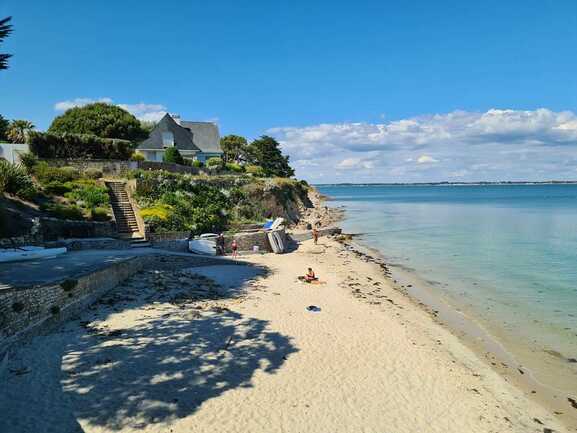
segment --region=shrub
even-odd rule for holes
[[[218,167],[222,166],[223,162],[223,161],[221,158],[217,157],[210,157],[206,162],[206,166],[209,167]]]
[[[86,177],[89,179],[98,179],[102,178],[103,174],[102,170],[101,170],[94,168],[89,168],[85,170],[84,175]]]
[[[168,147],[164,153],[163,157],[163,161],[167,163],[182,164],[180,165],[184,164],[184,160],[182,156],[176,147],[172,146],[173,147]]]
[[[196,168],[202,168],[204,167],[204,163],[202,161],[198,160],[193,160],[192,162],[192,166]]]
[[[72,183],[72,191],[64,196],[77,202],[77,204],[90,209],[104,205],[109,204],[109,198],[107,188],[90,183],[86,182],[78,182]]]
[[[91,216],[92,220],[97,221],[107,221],[111,219],[107,209],[105,208],[100,207],[96,207],[91,210]]]
[[[239,164],[235,163],[230,163],[230,162],[225,164],[226,169],[229,171],[237,173],[240,173],[244,171],[244,167]]]
[[[246,173],[252,174],[253,176],[260,177],[264,177],[265,175],[265,171],[261,166],[255,165],[246,165],[245,168]]]
[[[51,181],[45,184],[43,188],[46,193],[51,195],[55,195],[62,196],[71,191],[72,189],[68,182],[64,183],[60,181],[54,180],[56,181]]]
[[[41,158],[66,158],[89,159],[114,159],[127,160],[133,152],[132,143],[126,140],[100,138],[93,135],[69,134],[57,135],[57,134],[34,132],[29,133],[29,144],[31,152]]]
[[[39,162],[38,161],[37,157],[32,153],[28,152],[25,153],[20,155],[20,160],[21,164],[25,167],[28,173],[32,173],[35,165]]]
[[[48,213],[57,218],[63,219],[76,220],[83,220],[84,216],[82,210],[78,206],[72,205],[50,204],[44,208]]]
[[[78,179],[80,177],[80,173],[75,169],[71,167],[64,167],[62,168],[49,166],[46,162],[39,162],[34,169],[34,173],[36,177],[40,183],[45,184],[55,181],[62,182],[62,183]]]
[[[134,161],[143,161],[146,159],[144,155],[140,152],[139,151],[136,151],[131,155],[130,159]]]
[[[0,193],[5,192],[27,199],[30,198],[36,194],[36,189],[31,177],[28,174],[24,166],[13,164],[5,160],[0,160]]]
[[[140,210],[140,214],[144,221],[153,219],[155,220],[166,221],[172,213],[172,207],[168,205],[163,204],[159,204],[151,207],[143,208]]]

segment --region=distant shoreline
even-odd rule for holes
[[[335,183],[313,184],[314,187],[339,186],[497,186],[520,185],[573,185],[577,184],[577,180],[573,181],[564,181],[553,180],[549,181],[537,181],[533,182],[529,181],[498,181],[490,182],[492,181],[469,182],[450,182],[446,181],[442,182],[434,182],[398,183]]]

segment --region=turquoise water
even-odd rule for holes
[[[416,275],[427,281],[442,295],[469,309],[496,326],[538,348],[558,351],[568,357],[577,357],[577,185],[439,186],[318,186],[319,191],[333,198],[331,205],[344,207],[346,211],[342,229],[350,233],[361,233],[360,241],[377,249],[392,263],[411,269]]]

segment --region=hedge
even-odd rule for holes
[[[31,152],[40,158],[66,158],[101,159],[111,159],[128,160],[133,151],[133,146],[131,142],[126,140],[100,138],[92,135],[68,134],[59,135],[47,133],[43,133],[32,131],[28,139]]]

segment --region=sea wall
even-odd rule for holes
[[[134,274],[145,269],[158,269],[228,264],[228,262],[208,257],[190,257],[159,255],[151,255],[132,258],[112,264],[94,272],[78,275],[67,279],[29,287],[12,287],[0,289],[0,358],[3,351],[7,349],[9,345],[24,338],[46,332],[55,326],[77,314],[96,301],[103,295]]]
[[[113,221],[103,222],[82,221],[66,220],[49,217],[41,217],[39,232],[44,241],[54,241],[63,238],[94,238],[117,237],[116,225]]]

